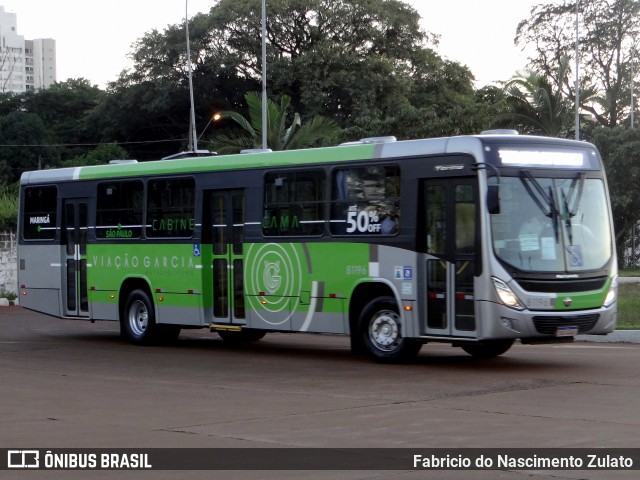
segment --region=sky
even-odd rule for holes
[[[61,82],[69,78],[85,78],[102,89],[111,81],[115,81],[122,70],[133,65],[128,56],[135,41],[152,29],[162,30],[169,25],[182,22],[185,17],[187,0],[0,0],[5,12],[17,13],[17,33],[26,39],[51,38],[56,39],[57,61],[57,80]],[[468,66],[476,78],[476,87],[507,80],[526,66],[526,55],[513,45],[517,24],[528,17],[532,6],[553,1],[547,0],[405,0],[421,14],[423,29],[440,36],[440,42],[436,50],[443,58]],[[198,12],[208,12],[216,0],[188,0],[189,17]]]

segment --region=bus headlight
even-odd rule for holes
[[[617,293],[618,281],[618,277],[619,276],[615,275],[612,280],[610,287],[603,303],[603,307],[608,307],[612,305],[616,301]]]
[[[518,310],[523,310],[524,308],[522,304],[518,298],[512,290],[508,287],[506,283],[492,276],[492,280],[498,296],[501,302],[505,305],[511,308]]]

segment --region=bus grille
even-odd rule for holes
[[[524,290],[531,292],[563,292],[565,293],[580,292],[602,289],[607,279],[605,276],[587,279],[551,280],[543,280],[515,279]]]
[[[599,319],[599,314],[586,314],[588,315],[568,316],[533,316],[533,323],[538,333],[543,334],[555,334],[558,327],[578,327],[578,333],[583,333],[587,332],[593,328]]]

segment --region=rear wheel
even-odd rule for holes
[[[359,334],[368,354],[378,362],[387,363],[409,361],[416,357],[421,347],[421,343],[414,339],[402,337],[402,329],[401,320],[396,302],[392,297],[379,297],[368,303],[360,315],[359,326]]]
[[[514,339],[503,339],[499,340],[493,340],[475,344],[469,344],[461,345],[461,348],[467,353],[478,358],[493,358],[501,355],[505,353],[510,349],[514,342]]]
[[[152,343],[156,338],[160,331],[155,321],[155,311],[153,303],[147,293],[142,290],[138,289],[131,292],[128,297],[123,312],[123,317],[121,318],[122,326],[125,335],[132,343],[140,345]]]

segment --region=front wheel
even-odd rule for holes
[[[493,340],[475,344],[465,344],[460,347],[467,353],[475,357],[487,359],[499,356],[505,353],[510,349],[514,342],[514,339],[503,339],[499,340]]]
[[[395,300],[391,297],[380,297],[371,301],[362,311],[359,321],[359,334],[368,354],[375,360],[382,363],[388,363],[408,361],[415,358],[421,347],[421,343],[414,339],[402,337],[402,326],[398,308]]]

